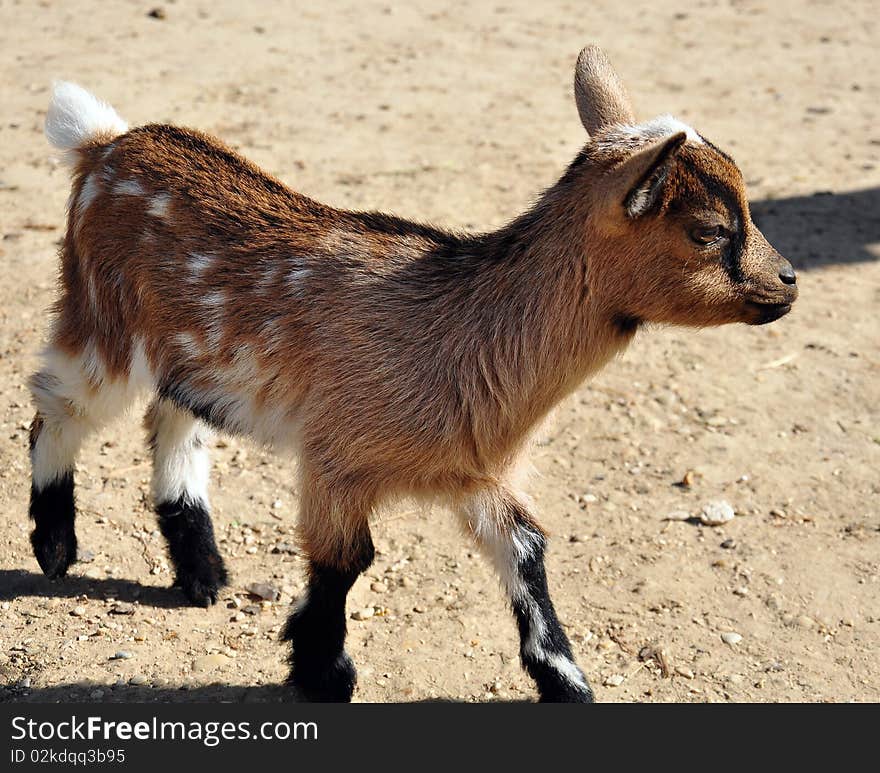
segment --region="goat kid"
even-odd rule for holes
[[[81,442],[146,392],[155,396],[145,418],[153,460],[152,494],[180,588],[195,605],[211,605],[228,577],[215,543],[208,507],[210,429],[245,435],[299,454],[300,536],[309,561],[308,589],[289,619],[284,637],[292,642],[290,682],[308,699],[351,699],[356,670],[344,649],[346,594],[374,557],[369,518],[379,506],[403,495],[447,502],[497,569],[519,626],[522,662],[545,701],[588,701],[593,698],[550,600],[544,566],[546,538],[515,478],[532,433],[552,408],[627,345],[644,322],[704,326],[735,322],[763,324],[787,314],[797,294],[793,269],[766,241],[751,220],[742,178],[732,159],[687,125],[667,116],[637,125],[621,83],[599,48],[587,47],[577,61],[574,97],[589,140],[562,176],[530,210],[493,234],[460,235],[381,214],[337,210],[292,191],[217,141],[197,131],[162,124],[129,129],[113,109],[71,83],[56,84],[46,123],[48,140],[66,153],[74,171],[67,230],[61,253],[61,290],[41,368],[29,381],[37,411],[31,430],[33,550],[47,576],[62,577],[76,558],[74,468]]]

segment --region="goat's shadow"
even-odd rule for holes
[[[834,264],[848,264],[880,260],[880,187],[838,193],[819,191],[809,195],[778,199],[758,200],[750,203],[753,219],[772,245],[799,270],[808,270]],[[873,250],[868,249],[868,245],[875,245]]]
[[[154,686],[135,686],[131,685],[109,686],[105,684],[82,682],[35,688],[23,688],[15,686],[0,688],[0,703],[73,703],[86,702],[98,704],[157,703],[210,703],[293,704],[301,702],[291,688],[283,684],[252,686],[237,686],[219,683],[189,687],[177,687],[166,684]],[[431,704],[459,704],[467,701],[445,698],[435,698],[404,702]],[[500,700],[496,698],[492,703],[528,704],[536,701],[524,699]],[[96,691],[100,691],[100,696],[95,695]]]
[[[144,585],[132,580],[115,578],[98,579],[75,575],[69,575],[61,579],[51,580],[43,575],[25,570],[3,569],[0,572],[0,601],[9,601],[23,597],[36,597],[51,598],[55,597],[72,598],[83,596],[96,599],[111,599],[165,609],[191,606],[179,588]]]

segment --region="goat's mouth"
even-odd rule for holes
[[[776,302],[772,303],[753,301],[746,301],[746,308],[749,313],[748,325],[763,325],[776,321],[790,312],[792,307],[792,302]]]

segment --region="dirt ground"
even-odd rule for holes
[[[283,3],[197,2],[125,2],[0,2],[0,422],[0,700],[279,700],[286,652],[277,639],[290,602],[303,591],[303,563],[294,543],[294,462],[234,439],[220,439],[214,452],[213,499],[216,526],[233,582],[211,610],[190,608],[170,585],[169,564],[147,500],[149,468],[138,414],[90,440],[78,466],[80,561],[62,583],[44,580],[28,546],[27,375],[34,369],[54,284],[69,179],[41,134],[50,82],[59,77],[76,80],[113,104],[130,123],[175,122],[214,132],[299,191],[339,206],[385,210],[451,227],[484,229],[501,225],[555,179],[585,141],[570,94],[573,59],[587,41],[603,44],[628,85],[641,118],[673,112],[737,158],[748,182],[756,221],[800,273],[801,298],[790,316],[768,327],[643,330],[627,353],[574,395],[536,449],[532,492],[552,539],[547,568],[557,608],[600,701],[880,701],[880,424],[880,321],[880,63],[875,2],[628,2]],[[496,580],[444,510],[412,506],[385,512],[375,525],[378,560],[350,596],[350,651],[359,666],[359,701],[532,700],[535,691],[518,666],[515,629]],[[666,517],[723,498],[736,509],[736,519],[719,528]],[[247,591],[252,583],[269,584],[281,599],[262,602]]]

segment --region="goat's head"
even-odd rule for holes
[[[580,160],[591,169],[586,193],[593,233],[603,244],[596,268],[605,285],[604,290],[622,307],[616,312],[630,319],[701,326],[737,322],[764,324],[786,315],[798,295],[793,266],[773,249],[751,220],[742,175],[731,158],[686,125],[668,115],[637,126],[625,90],[604,54],[592,45],[581,52],[575,74],[575,95],[580,117],[591,138]]]

